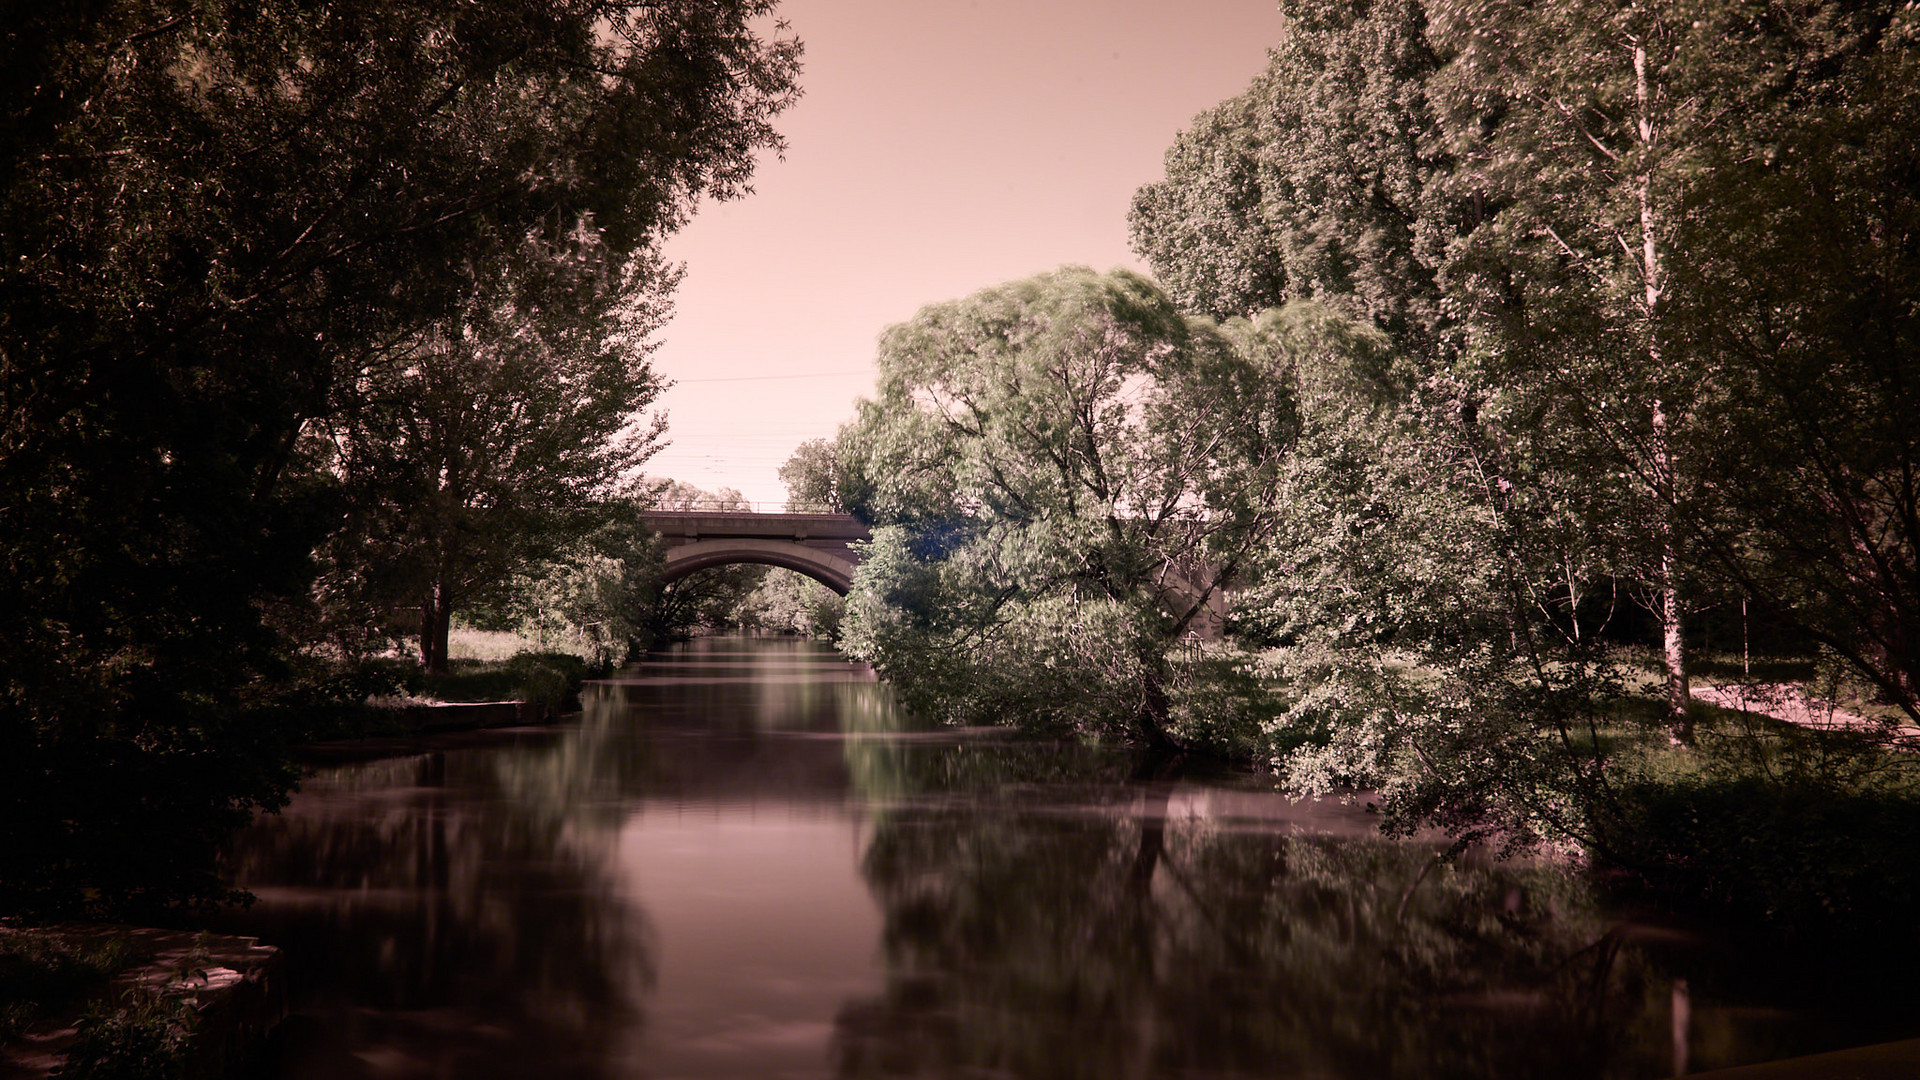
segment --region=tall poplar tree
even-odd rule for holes
[[[1285,31],[1265,69],[1244,92],[1199,115],[1167,152],[1164,178],[1137,191],[1129,215],[1133,246],[1183,308],[1220,318],[1247,316],[1294,299],[1319,299],[1374,322],[1415,352],[1430,349],[1444,320],[1433,275],[1440,253],[1472,206],[1452,204],[1438,185],[1449,165],[1425,82],[1442,62],[1428,39],[1424,9],[1418,0],[1284,0]]]

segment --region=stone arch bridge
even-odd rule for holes
[[[642,515],[642,523],[660,535],[667,546],[663,581],[670,582],[707,568],[738,563],[756,563],[786,568],[810,577],[843,596],[849,591],[860,556],[849,545],[872,538],[869,530],[852,515],[833,513],[782,513],[735,510],[650,511]],[[1224,623],[1225,599],[1216,588],[1192,624],[1201,640],[1218,640]],[[1191,597],[1199,592],[1185,577],[1169,569],[1171,590]]]
[[[848,592],[860,558],[848,545],[872,538],[869,530],[852,515],[828,513],[768,513],[745,510],[693,510],[689,511],[654,511],[643,514],[642,523],[661,536],[668,546],[663,580],[670,582],[700,570],[728,564],[755,563],[778,566],[810,576],[843,596]]]

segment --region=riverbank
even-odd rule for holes
[[[485,710],[444,715],[433,725],[395,733],[331,739],[299,744],[292,749],[295,761],[304,766],[331,766],[427,753],[495,746],[531,738],[551,738],[568,722],[579,718],[579,712],[533,710],[528,719],[518,710]],[[487,705],[527,705],[523,702],[487,703]]]
[[[333,702],[313,709],[298,742],[303,746],[414,738],[433,734],[546,724],[579,710],[579,695],[587,679],[605,672],[572,653],[523,651],[498,659],[456,658],[447,672],[429,673],[407,659],[375,658],[339,675]]]

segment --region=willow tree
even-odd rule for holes
[[[883,524],[856,579],[843,636],[850,649],[879,663],[921,707],[944,717],[1107,732],[1158,746],[1181,741],[1169,694],[1169,650],[1198,630],[1224,588],[1256,557],[1279,516],[1273,494],[1300,425],[1288,367],[1303,353],[1374,347],[1364,331],[1331,314],[1297,307],[1251,322],[1184,317],[1165,293],[1137,274],[1066,268],[930,307],[882,336],[879,396],[841,436],[842,445],[867,447],[866,482],[843,489],[872,493],[856,510]]]

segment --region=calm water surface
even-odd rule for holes
[[[994,732],[916,730],[865,669],[812,642],[735,638],[698,641],[590,688],[578,724],[491,736],[480,744],[317,771],[284,813],[263,819],[235,844],[235,877],[261,899],[232,926],[286,948],[294,1003],[278,1053],[284,1077],[1656,1077],[1897,1036],[1900,1020],[1841,1004],[1803,979],[1771,978],[1756,957],[1605,910],[1582,881],[1545,865],[1434,865],[1434,845],[1379,840],[1361,807],[1286,801],[1255,776],[1203,774],[1114,752],[1019,741]]]

